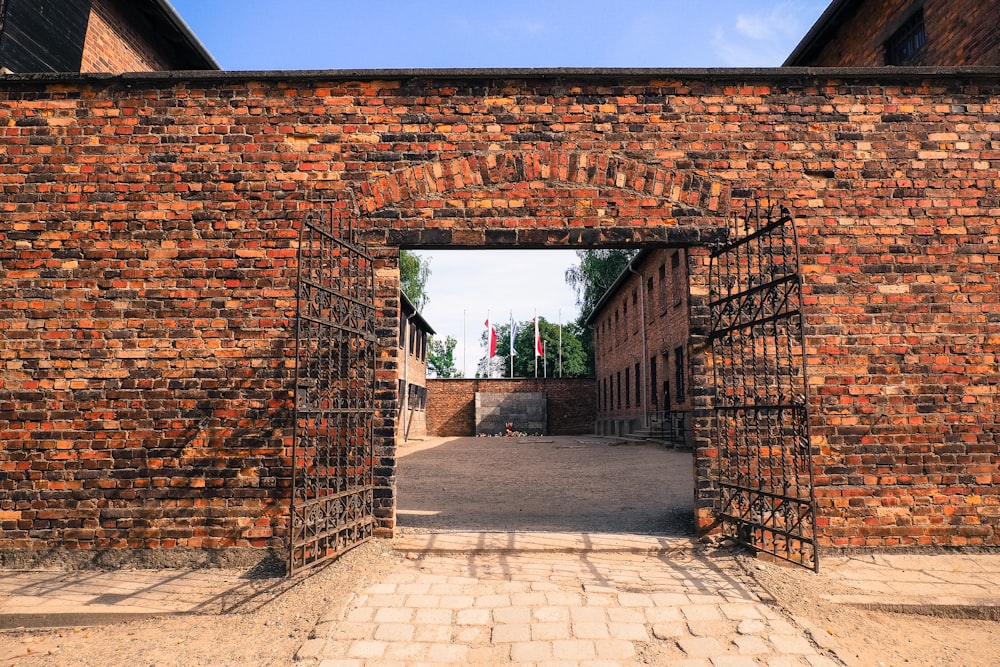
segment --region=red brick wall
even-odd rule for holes
[[[798,219],[802,250],[817,492],[823,545],[1000,544],[1000,368],[1000,225],[997,73],[900,74],[889,70],[798,75],[773,71],[703,74],[685,72],[380,78],[217,75],[215,79],[83,81],[6,76],[0,84],[0,190],[0,548],[284,545],[287,517],[296,225],[319,197],[331,203],[336,221],[360,224],[378,259],[376,282],[381,346],[376,393],[377,503],[382,530],[392,529],[397,325],[395,247],[569,247],[662,245],[688,247],[692,306],[691,377],[701,514],[709,509],[713,451],[707,438],[712,362],[697,339],[704,334],[705,244],[717,238],[726,212],[759,195],[780,197]]]
[[[141,35],[135,30],[135,22],[129,20],[120,13],[117,3],[112,0],[94,0],[88,25],[80,72],[99,72],[112,73],[158,71],[170,69],[168,59],[159,54],[148,38]]]
[[[545,392],[547,404],[547,435],[571,435],[593,433],[595,412],[593,379],[568,378],[538,379],[432,379],[428,379],[428,431],[432,436],[476,436],[475,419],[475,393],[480,392]]]
[[[924,56],[919,64],[939,66],[959,66],[963,65],[1000,66],[1000,0],[926,0],[916,3],[912,0],[866,0],[854,16],[839,29],[836,35],[814,59],[800,64],[818,66],[878,67],[886,64],[884,45],[907,11],[917,4],[922,4],[927,38]]]

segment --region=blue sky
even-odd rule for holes
[[[778,67],[829,4],[829,0],[607,0],[478,2],[474,0],[407,1],[271,0],[171,0],[174,7],[226,70],[260,70],[521,67]],[[577,260],[573,251],[444,251],[421,254],[430,260],[429,304],[422,314],[440,335],[452,335],[458,340],[456,364],[472,373],[482,352],[479,341],[488,309],[496,322],[508,322],[511,310],[517,321],[529,320],[535,312],[552,322],[576,318],[575,296],[564,282],[564,271]]]

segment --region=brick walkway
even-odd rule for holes
[[[385,581],[371,586],[319,624],[312,639],[301,648],[296,659],[328,667],[367,667],[377,665],[607,665],[668,664],[688,667],[799,666],[822,667],[843,664],[809,641],[807,633],[763,603],[730,559],[701,556],[685,541],[623,536],[618,550],[613,537],[603,536],[596,542],[582,535],[511,536],[503,534],[440,534],[402,540],[398,546],[410,557]]]

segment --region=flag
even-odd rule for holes
[[[509,352],[510,356],[516,355],[515,346],[515,339],[517,327],[511,311],[510,320],[510,339]]]
[[[488,334],[488,342],[489,350],[488,355],[490,359],[496,356],[496,350],[497,342],[495,329],[488,316],[485,324]]]
[[[537,317],[534,318],[535,336],[535,357],[544,357],[544,351],[542,341],[539,332],[539,326],[538,319]]]

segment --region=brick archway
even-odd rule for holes
[[[376,276],[377,330],[384,332],[384,350],[396,350],[392,342],[398,338],[398,249],[459,248],[469,249],[682,246],[687,247],[691,288],[691,332],[688,355],[695,399],[693,444],[695,449],[695,521],[700,531],[711,526],[716,493],[712,479],[714,456],[709,442],[710,376],[707,356],[709,243],[726,233],[726,220],[734,191],[730,185],[699,172],[666,169],[615,154],[554,150],[550,151],[516,151],[436,160],[380,176],[362,184],[333,205],[341,224],[357,226],[382,264]],[[395,524],[395,411],[392,406],[397,359],[384,353],[380,359],[375,452],[379,474],[375,511],[379,534],[391,535]]]

